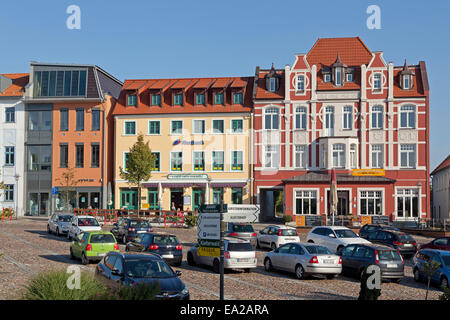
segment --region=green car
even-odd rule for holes
[[[109,232],[101,231],[92,231],[79,234],[72,243],[70,247],[70,255],[71,259],[81,259],[82,264],[85,265],[92,261],[100,261],[108,252],[112,251],[119,252],[119,247],[115,238],[113,234]]]

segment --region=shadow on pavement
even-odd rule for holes
[[[58,236],[53,234],[49,234],[47,231],[35,230],[24,230],[24,231],[32,234],[36,234],[40,236],[42,238],[60,241],[69,242],[69,241],[65,235],[63,235],[59,237]]]

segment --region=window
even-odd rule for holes
[[[86,92],[87,74],[86,70],[70,70],[66,71],[34,71],[34,96],[40,97],[69,96],[85,96]]]
[[[60,144],[60,168],[67,168],[68,166],[68,145],[66,144]]]
[[[231,162],[231,167],[232,171],[242,171],[243,169],[243,151],[232,151],[231,154],[232,157]]]
[[[202,151],[194,151],[193,153],[193,157],[194,171],[204,171],[205,169],[205,163],[204,152]]]
[[[382,196],[382,192],[380,191],[360,191],[360,215],[382,215],[383,213]]]
[[[152,103],[151,101],[152,106],[160,106],[161,104],[161,95],[159,94],[153,94],[152,97]]]
[[[276,78],[272,77],[270,78],[269,79],[269,91],[271,92],[275,92],[276,90]]]
[[[303,75],[299,75],[297,78],[297,91],[302,92],[306,91],[305,90],[305,76]]]
[[[407,90],[410,89],[411,89],[411,76],[405,75],[403,77],[403,89]]]
[[[152,152],[152,155],[156,156],[155,157],[154,165],[152,169],[152,171],[160,171],[160,152]]]
[[[3,186],[5,186],[4,197],[4,201],[6,202],[10,202],[14,201],[14,185],[8,184],[7,184]]]
[[[128,101],[127,105],[130,106],[136,106],[137,104],[137,96],[135,95],[128,95]]]
[[[8,107],[6,108],[5,109],[5,122],[10,123],[16,122],[15,121],[15,107]]]
[[[353,109],[353,107],[351,106],[344,106],[343,113],[343,129],[351,130],[352,129],[353,117],[353,113],[352,115]]]
[[[235,92],[234,94],[233,92],[233,104],[243,104],[243,94],[239,92]]]
[[[196,96],[196,104],[199,105],[204,105],[205,103],[205,94],[203,93],[197,93]]]
[[[44,146],[28,146],[27,151],[27,161],[28,171],[51,171],[52,150],[51,146],[42,145]]]
[[[149,121],[149,134],[154,135],[159,135],[160,133],[160,121]]]
[[[224,94],[222,93],[215,93],[214,98],[215,96],[214,104],[223,104],[224,102]]]
[[[76,130],[79,131],[83,131],[84,129],[84,109],[78,108],[80,109],[76,109]]]
[[[413,105],[404,105],[400,107],[400,128],[415,128],[415,106]]]
[[[321,163],[321,167],[323,168],[327,168],[328,166],[328,150],[326,145],[321,144],[320,147]]]
[[[416,152],[415,150],[416,148],[414,144],[401,144],[400,147],[400,167],[405,168],[413,168],[415,167],[416,157]]]
[[[173,120],[175,121],[171,121],[171,134],[182,134],[183,126],[183,122],[180,120]]]
[[[91,131],[96,131],[100,130],[100,110],[96,109],[92,110],[92,124],[91,122],[92,127]]]
[[[171,171],[182,171],[182,152],[171,152]]]
[[[346,82],[352,82],[353,80],[353,73],[347,73],[346,76]]]
[[[98,144],[91,144],[91,167],[94,168],[99,168],[100,164],[100,145]]]
[[[242,202],[243,192],[242,187],[233,187],[232,190],[232,204],[242,204]]]
[[[279,165],[280,161],[279,157],[280,153],[280,146],[278,145],[269,145],[265,146],[265,159],[264,166],[267,168],[277,168]]]
[[[60,131],[68,131],[68,109],[61,109],[60,112]]]
[[[6,146],[5,149],[5,165],[8,166],[13,166],[15,163],[15,147],[13,146]]]
[[[345,166],[345,144],[333,144],[333,150],[332,154],[333,160],[333,167],[336,168],[344,168]]]
[[[76,150],[76,162],[75,166],[78,168],[83,168],[84,166],[84,145],[82,144],[78,144],[75,146]]]
[[[231,121],[231,127],[232,133],[243,133],[243,120],[239,119],[234,119],[232,120]]]
[[[213,133],[222,134],[224,133],[224,120],[213,120]]]
[[[224,152],[222,151],[213,151],[212,154],[212,170],[215,171],[223,171],[224,169]]]
[[[136,122],[134,121],[126,121],[124,122],[125,130],[125,135],[135,135],[136,133]]]
[[[126,173],[127,167],[127,163],[129,159],[129,152],[125,152],[124,155],[123,171],[125,171]]]
[[[296,108],[295,117],[295,128],[299,130],[306,130],[307,128],[307,111],[306,107],[298,107]]]
[[[415,218],[419,217],[419,210],[418,206],[419,202],[419,194],[418,189],[397,189],[397,217],[406,218]]]
[[[356,144],[351,144],[350,147],[350,165],[351,169],[357,168],[357,156],[356,152],[357,152],[356,148]]]
[[[331,75],[329,73],[325,73],[324,76],[324,82],[327,83],[331,81]]]
[[[265,129],[268,130],[278,130],[279,128],[279,109],[277,108],[269,108],[265,109]]]
[[[316,215],[317,213],[317,191],[306,190],[304,191],[295,191],[295,214],[298,215],[312,215],[310,214]]]
[[[383,129],[383,106],[373,106],[372,108],[371,117],[371,121],[372,129]]]
[[[335,85],[338,86],[342,86],[342,68],[338,67],[340,68],[336,68],[335,75]]]
[[[334,107],[330,106],[325,108],[325,136],[333,136],[334,134]]]
[[[174,105],[183,105],[183,94],[179,93],[175,94],[174,95]]]
[[[223,188],[213,188],[213,204],[219,204],[223,203],[223,195],[224,191]]]
[[[372,160],[371,167],[374,168],[382,168],[384,167],[383,154],[383,145],[377,144],[379,145],[372,145],[371,148],[371,162]]]
[[[28,130],[31,131],[51,131],[52,129],[52,111],[29,111],[28,114]]]
[[[375,73],[373,76],[373,80],[372,89],[375,91],[381,91],[381,73]]]
[[[295,148],[295,167],[298,168],[306,168],[307,147],[306,145],[305,145],[296,145]]]
[[[193,133],[196,134],[204,134],[205,132],[205,120],[193,120]]]

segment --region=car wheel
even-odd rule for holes
[[[122,239],[123,244],[126,244],[127,243],[126,236],[125,234]]]
[[[413,272],[414,276],[414,280],[417,282],[421,281],[420,280],[420,273],[417,267]]]
[[[75,256],[73,254],[72,248],[70,248],[70,259],[75,260]]]
[[[273,270],[273,267],[270,259],[268,258],[266,258],[264,262],[264,266],[266,271],[269,272]]]
[[[295,274],[297,278],[297,279],[302,280],[300,279],[304,279],[305,275],[305,273],[303,267],[299,264],[298,264],[295,269]]]
[[[367,269],[362,269],[360,273],[360,279],[361,281],[364,277],[366,270]]]
[[[312,240],[308,240],[308,243],[314,243],[314,241]]]
[[[89,261],[86,256],[84,252],[82,255],[81,261],[83,265],[85,265],[89,264]]]
[[[441,279],[440,284],[441,289],[442,287],[445,288],[449,288],[449,285],[448,280],[444,275]]]
[[[191,253],[188,253],[187,257],[187,261],[189,266],[195,266],[196,264],[193,257]]]
[[[273,244],[272,242],[271,247],[272,250],[276,250],[277,247],[276,246],[274,242]]]
[[[219,260],[215,259],[213,263],[213,271],[216,273],[220,273],[220,264]]]
[[[50,234],[51,234],[51,230],[48,224],[47,227],[47,233]]]
[[[326,278],[329,280],[331,280],[337,277],[337,275],[335,274],[328,274],[330,275],[326,275]]]

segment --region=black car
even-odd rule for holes
[[[417,243],[411,235],[402,232],[390,231],[380,230],[382,231],[373,232],[369,234],[368,239],[370,242],[385,245],[400,251],[403,257],[408,258],[412,257],[416,253],[417,249]]]
[[[182,247],[179,241],[175,235],[165,234],[141,233],[133,240],[126,245],[126,251],[137,252],[149,252],[158,254],[167,262],[176,266],[180,266],[182,261]]]
[[[125,244],[130,241],[136,238],[139,233],[149,232],[153,231],[151,224],[147,220],[141,219],[123,218],[118,221],[119,222],[114,224],[112,229],[110,230],[114,235],[118,241],[120,241]]]
[[[150,283],[158,282],[161,290],[160,294],[155,297],[161,299],[184,300],[189,300],[190,297],[188,289],[185,285],[179,278],[181,271],[174,272],[170,266],[158,255],[154,254],[125,254],[114,252],[109,252],[96,267],[95,272],[95,276],[101,279],[110,287],[115,287],[119,284],[124,285],[132,285],[142,283]]]
[[[370,233],[382,230],[391,231],[401,231],[397,228],[392,226],[387,225],[375,224],[366,224],[360,229],[359,233],[360,237],[367,239],[368,239],[368,236]]]
[[[404,261],[401,255],[398,251],[386,246],[370,244],[352,244],[345,247],[341,252],[342,262],[342,274],[354,276],[361,278],[363,273],[369,265],[378,265],[381,270],[381,279],[389,279],[397,283],[401,281],[404,276]]]

